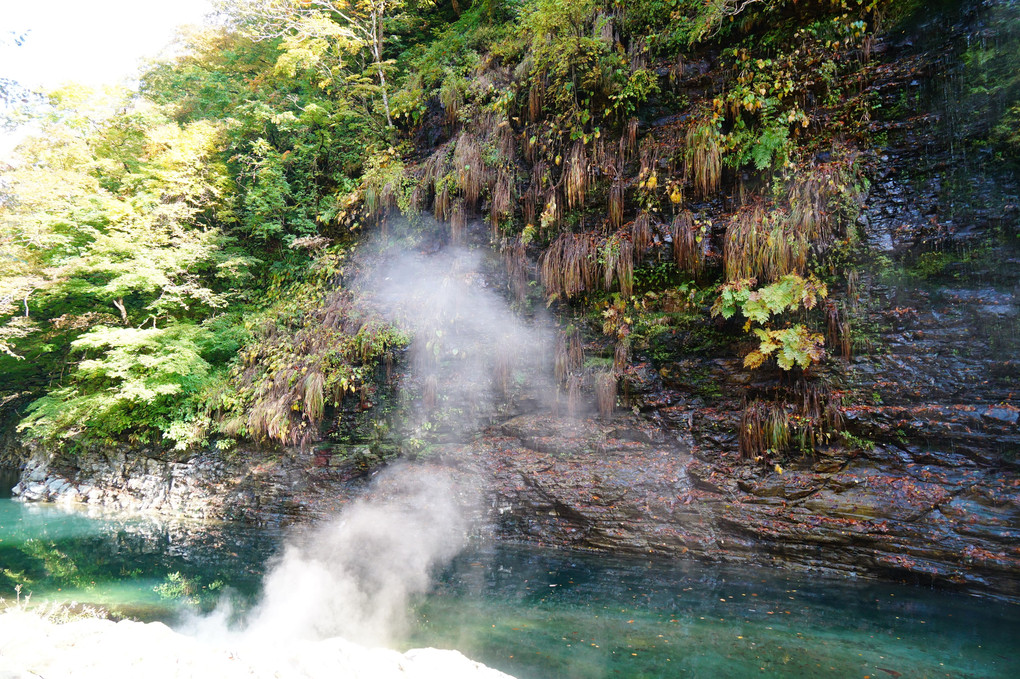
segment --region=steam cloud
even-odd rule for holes
[[[550,321],[541,314],[530,324],[513,312],[485,274],[483,257],[476,251],[452,247],[428,257],[404,252],[389,256],[357,282],[364,295],[389,320],[412,330],[415,338],[411,347],[412,379],[422,385],[422,402],[426,412],[440,405],[460,413],[457,421],[447,422],[461,437],[474,433],[512,392],[515,398],[534,398],[551,408],[557,388],[552,379],[551,360],[554,335]],[[440,392],[430,400],[430,389]],[[526,384],[521,375],[528,373]]]
[[[363,643],[386,644],[403,624],[409,597],[427,591],[433,569],[450,561],[463,546],[467,525],[461,503],[464,499],[443,475],[402,466],[387,471],[369,497],[358,501],[333,522],[313,532],[299,545],[290,545],[266,579],[264,596],[248,626],[249,634],[274,638],[318,639],[339,636]]]
[[[261,599],[239,628],[230,628],[231,609],[225,601],[211,615],[192,619],[183,625],[184,632],[210,641],[233,640],[277,642],[341,637],[364,644],[387,645],[404,629],[410,597],[427,591],[434,571],[449,562],[464,547],[468,526],[468,510],[475,502],[471,493],[455,487],[444,473],[398,465],[379,474],[368,494],[348,507],[335,519],[291,540],[266,577]]]
[[[470,527],[468,518],[478,499],[467,489],[455,486],[448,476],[428,466],[401,464],[381,472],[365,497],[346,508],[338,518],[293,540],[266,577],[262,598],[240,628],[229,629],[230,611],[226,604],[211,615],[188,622],[184,631],[211,640],[257,641],[310,640],[340,637],[367,644],[383,645],[397,637],[405,623],[410,598],[428,590],[435,570],[448,563],[461,550]],[[477,253],[462,249],[450,249],[427,257],[401,252],[382,252],[376,265],[355,283],[364,302],[372,305],[388,319],[413,331],[410,380],[420,385],[442,385],[441,406],[458,415],[446,425],[454,441],[476,431],[508,391],[518,369],[548,361],[552,332],[542,318],[531,326],[518,319],[482,273],[484,263]],[[552,381],[546,377],[541,387],[547,393]],[[528,371],[532,376],[550,373],[542,369]],[[425,403],[426,412],[439,406]]]

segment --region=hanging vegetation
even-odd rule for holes
[[[594,392],[603,416],[615,402],[615,378],[649,349],[652,332],[679,338],[676,316],[695,317],[718,290],[715,316],[742,314],[755,347],[743,357],[748,370],[774,364],[785,370],[810,370],[830,351],[849,357],[853,301],[814,308],[829,292],[816,276],[833,276],[833,290],[854,300],[861,289],[853,268],[830,254],[852,250],[864,181],[866,103],[824,140],[819,129],[842,115],[842,99],[860,91],[860,55],[868,53],[875,20],[887,3],[814,4],[802,18],[771,3],[632,3],[542,1],[522,3],[388,4],[382,14],[322,12],[322,3],[230,3],[217,30],[187,38],[186,49],[143,73],[141,94],[101,106],[81,92],[56,92],[38,119],[46,133],[22,145],[24,164],[3,170],[0,212],[13,234],[0,239],[0,356],[4,385],[29,384],[41,395],[21,427],[30,437],[68,441],[162,442],[185,448],[236,437],[307,445],[348,397],[368,408],[373,382],[391,374],[407,337],[366,313],[343,285],[360,238],[374,231],[388,248],[402,237],[419,249],[466,243],[471,220],[489,218],[513,297],[525,308],[537,274],[549,301],[597,326],[599,312],[610,308],[614,374],[585,371],[577,330],[557,348],[554,371],[577,415],[582,384]],[[436,327],[421,327],[409,353],[424,376],[436,370]],[[763,441],[779,435],[773,412],[755,405]],[[493,376],[500,391],[511,387],[512,362],[500,361]],[[420,386],[425,407],[437,407],[436,380],[425,377]],[[655,360],[671,361],[672,344],[662,343]],[[372,39],[349,38],[360,25]],[[739,338],[737,323],[717,325]],[[535,273],[528,252],[541,253]]]
[[[572,147],[567,161],[565,181],[567,201],[569,209],[583,208],[585,195],[587,190],[588,162],[587,154],[583,142],[577,140]]]
[[[637,216],[634,221],[631,228],[631,240],[633,247],[634,256],[637,261],[641,261],[652,245],[653,239],[651,223],[651,217],[647,211],[641,211]]]
[[[571,298],[594,288],[597,269],[597,251],[590,237],[583,235],[563,233],[544,252],[540,261],[540,269],[541,281],[549,297],[558,297]]]
[[[701,230],[696,224],[692,213],[688,210],[683,210],[675,217],[670,227],[674,260],[679,268],[696,276],[704,266],[704,249],[702,241],[703,237]]]
[[[773,462],[791,452],[810,454],[837,441],[836,435],[843,429],[843,417],[837,394],[825,387],[799,379],[788,393],[778,394],[774,400],[755,399],[745,403],[742,411],[740,433],[740,453],[743,458],[756,461]]]
[[[768,282],[774,281],[788,274],[802,275],[806,272],[812,244],[810,238],[792,223],[786,210],[758,201],[737,211],[730,220],[724,236],[724,256],[726,276],[729,281],[753,278]]]
[[[616,407],[617,389],[617,378],[614,372],[610,371],[603,371],[596,374],[594,380],[595,384],[596,400],[599,413],[602,417],[607,418],[611,416]]]
[[[715,123],[711,120],[706,120],[693,124],[688,131],[686,141],[687,149],[685,167],[686,173],[701,196],[708,196],[719,189],[722,173],[722,156],[723,140]]]

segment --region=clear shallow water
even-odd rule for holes
[[[1020,606],[909,587],[787,574],[768,569],[720,567],[693,563],[610,558],[544,549],[504,546],[469,550],[441,575],[432,593],[413,603],[401,647],[432,646],[455,648],[473,658],[524,679],[624,677],[930,677],[1020,677],[1020,659],[1014,654],[1020,625]],[[183,610],[212,607],[225,592],[243,606],[255,598],[264,568],[279,544],[279,532],[216,524],[169,524],[141,519],[91,518],[77,512],[0,500],[0,596],[12,600],[16,583],[38,600],[69,600],[103,606],[122,616],[173,622]]]
[[[463,557],[416,611],[419,628],[412,636],[413,643],[445,644],[523,679],[545,677],[873,677],[1020,677],[1020,662],[1015,653],[1020,623],[1020,606],[910,587],[786,573],[770,569],[599,557],[515,548],[494,550]]]
[[[141,517],[123,517],[113,514],[94,514],[48,505],[22,503],[0,498],[0,597],[9,601],[17,598],[15,587],[21,585],[22,596],[30,594],[32,602],[72,602],[106,608],[114,615],[143,620],[173,621],[186,607],[211,609],[221,596],[229,595],[243,602],[256,594],[267,562],[279,544],[279,533],[230,524],[169,522]]]

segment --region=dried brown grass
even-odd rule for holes
[[[556,227],[562,222],[563,216],[563,202],[556,186],[551,186],[545,192],[544,201],[544,207],[539,221],[542,227]]]
[[[301,397],[304,415],[312,422],[319,422],[323,416],[325,400],[325,394],[324,390],[326,382],[325,376],[318,370],[313,370],[305,375],[301,387]]]
[[[582,388],[583,380],[582,376],[572,374],[568,376],[567,385],[567,411],[570,418],[575,419],[580,415],[582,407]]]
[[[839,395],[826,386],[811,384],[804,380],[800,380],[770,401],[757,399],[745,404],[741,419],[740,450],[742,457],[753,460],[770,460],[783,452],[798,451],[805,454],[814,452],[832,442],[835,434],[842,430],[844,422]]]
[[[420,180],[414,184],[415,185],[411,193],[410,202],[410,208],[415,213],[421,213],[424,209],[427,203],[429,192]]]
[[[492,126],[489,135],[504,161],[509,164],[515,163],[518,157],[517,146],[517,138],[513,128],[510,123],[505,117],[492,115]]]
[[[448,125],[452,125],[456,123],[458,114],[464,103],[464,97],[458,82],[446,80],[441,87],[439,93],[439,99],[445,111],[445,121]]]
[[[692,180],[695,188],[701,196],[706,197],[718,190],[720,185],[722,168],[721,160],[722,156],[722,138],[712,121],[705,120],[694,124],[689,128],[686,138],[685,174]]]
[[[621,254],[621,250],[620,246],[621,240],[618,234],[604,240],[599,250],[599,262],[601,269],[602,288],[608,290],[612,288],[614,280],[616,280],[619,261]]]
[[[616,273],[617,281],[621,295],[625,297],[630,297],[633,292],[633,285],[634,279],[633,275],[635,263],[634,248],[630,240],[626,239],[621,239],[619,245],[619,256],[616,263]]]
[[[540,191],[536,186],[532,185],[523,193],[522,208],[522,215],[525,225],[536,225],[537,207],[540,196]]]
[[[412,205],[417,210],[424,209],[429,199],[435,196],[436,189],[440,182],[450,171],[450,153],[451,143],[447,142],[435,150],[422,165],[418,173],[418,182],[412,194]],[[445,212],[448,208],[448,201],[446,207],[440,206],[436,208],[437,213],[441,209]],[[450,198],[447,193],[446,200]]]
[[[389,212],[396,204],[396,198],[393,183],[389,182],[382,183],[368,182],[364,188],[364,207],[367,218],[377,223],[383,223]]]
[[[584,362],[584,350],[582,338],[580,331],[576,328],[571,328],[567,334],[567,346],[568,366],[569,372],[578,372],[583,368]]]
[[[357,366],[371,364],[389,350],[378,342],[377,328],[382,331],[385,324],[370,322],[363,314],[353,313],[350,294],[335,289],[309,305],[300,317],[287,320],[268,320],[254,329],[250,351],[244,353],[232,374],[232,382],[245,409],[221,413],[222,422],[219,431],[227,435],[244,435],[258,441],[273,440],[286,445],[305,445],[318,438],[327,403],[343,399],[346,393],[364,386],[351,379],[351,370]]]
[[[727,280],[736,280],[754,278],[763,283],[770,283],[790,273],[805,274],[811,247],[810,238],[789,221],[787,212],[781,208],[766,205],[759,200],[750,205],[743,207],[731,217],[724,238],[724,257]]]
[[[457,186],[461,192],[468,206],[472,209],[477,208],[479,197],[487,182],[489,174],[481,155],[481,145],[475,134],[464,131],[458,137],[453,156],[453,162]]]
[[[594,164],[599,171],[604,175],[610,177],[615,177],[619,174],[618,159],[618,152],[607,144],[606,138],[604,136],[595,141],[593,155]]]
[[[533,166],[539,162],[538,154],[540,145],[537,139],[536,134],[537,130],[535,126],[527,126],[522,133],[522,147],[525,160]]]
[[[646,253],[651,249],[653,238],[650,214],[646,211],[642,210],[637,216],[631,226],[631,238],[634,256],[637,261],[641,261]]]
[[[789,415],[783,404],[757,400],[746,403],[741,416],[739,447],[742,458],[750,460],[761,460],[788,450],[790,441]]]
[[[588,168],[588,159],[584,143],[579,140],[574,143],[568,156],[566,170],[564,175],[565,189],[569,209],[583,208],[585,196],[587,190]]]
[[[615,178],[612,183],[610,188],[608,200],[608,214],[610,226],[615,230],[621,229],[623,223],[624,203],[624,183],[622,178]]]
[[[598,289],[612,289],[615,283],[623,296],[630,296],[633,291],[633,274],[635,263],[634,247],[627,233],[616,233],[596,243],[589,235],[564,233],[557,237],[540,258],[540,277],[548,295],[554,297],[572,298],[586,292]]]
[[[704,249],[698,241],[698,228],[694,220],[693,215],[688,209],[677,214],[672,223],[670,228],[672,240],[673,252],[675,263],[680,269],[696,275],[700,272],[704,264]]]
[[[510,239],[503,239],[501,246],[501,252],[511,291],[518,301],[524,301],[527,297],[530,279],[529,266],[526,252],[527,248],[520,237]]]
[[[594,378],[595,386],[596,400],[599,412],[602,417],[607,418],[611,416],[616,406],[617,390],[617,375],[611,371],[603,371],[596,374]]]
[[[540,276],[543,285],[550,296],[572,298],[584,292],[594,289],[597,269],[597,254],[596,249],[590,237],[583,234],[564,233],[557,237],[542,255],[540,262]]]
[[[837,151],[840,155],[839,159],[797,173],[787,186],[791,223],[808,237],[820,251],[826,249],[836,238],[846,232],[845,224],[841,224],[837,218],[841,201],[847,204],[860,200],[855,183],[855,170],[856,154]]]
[[[625,125],[620,140],[619,148],[620,148],[619,156],[621,164],[625,164],[637,148],[637,135],[639,124],[638,118],[631,118]]]
[[[826,341],[828,346],[838,348],[840,355],[845,359],[850,359],[852,355],[852,338],[850,322],[843,307],[833,300],[827,300],[825,307],[826,313]]]
[[[490,206],[491,221],[494,229],[498,226],[499,222],[513,213],[514,185],[512,173],[505,168],[500,168],[493,191]]]
[[[657,172],[660,156],[662,149],[659,143],[653,138],[649,136],[643,140],[639,150],[639,178],[643,181],[647,181]],[[652,185],[648,188],[655,188],[657,179],[651,179]]]
[[[564,384],[569,371],[569,362],[566,337],[563,333],[557,333],[554,349],[554,377],[557,385]]]
[[[448,182],[442,182],[440,187],[435,196],[433,208],[434,217],[440,221],[444,221],[449,217],[451,208],[451,199]]]
[[[529,91],[528,100],[528,112],[529,122],[534,123],[538,121],[541,117],[545,104],[547,79],[544,73],[540,76],[532,78],[532,85]]]
[[[617,341],[614,348],[614,368],[618,373],[622,373],[626,368],[629,363],[631,355],[631,350],[630,341],[626,338],[622,338]]]

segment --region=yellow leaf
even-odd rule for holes
[[[761,366],[765,359],[765,355],[756,350],[749,353],[744,359],[744,367],[750,369],[755,369]]]

